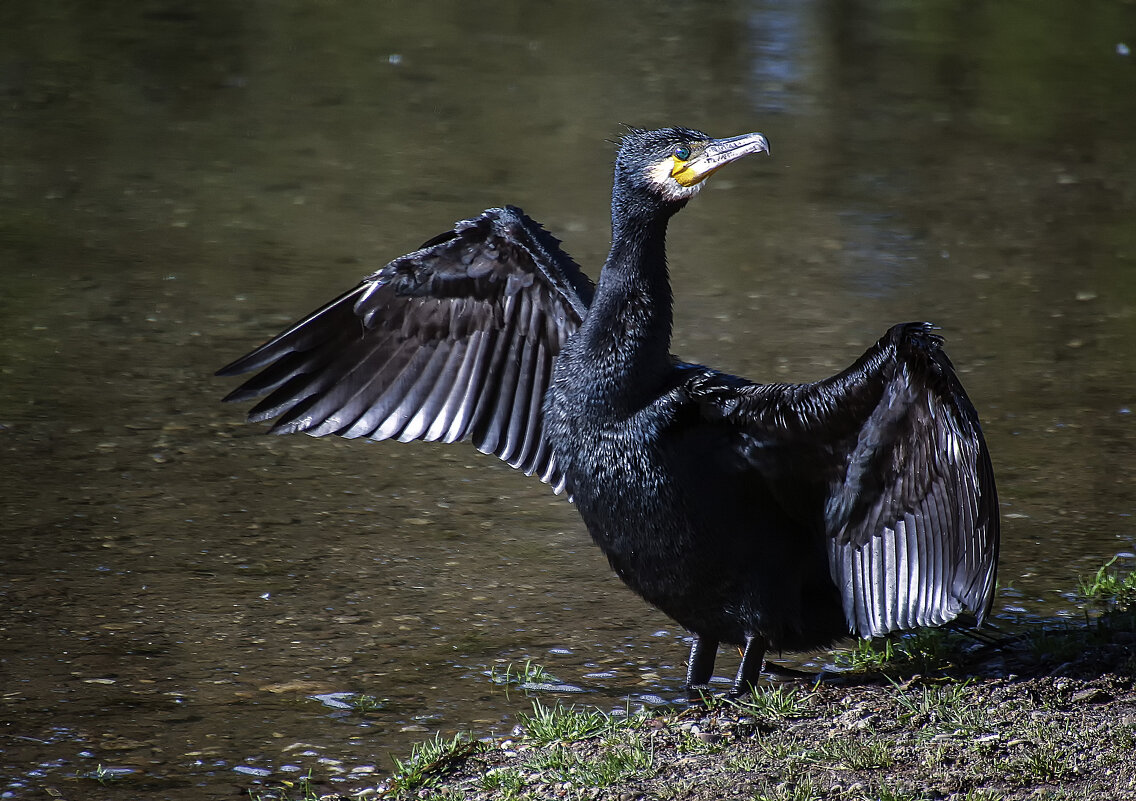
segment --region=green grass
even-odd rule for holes
[[[130,777],[136,771],[132,768],[112,768],[105,767],[101,764],[98,764],[95,769],[89,772],[78,774],[77,778],[88,779],[93,780],[104,786],[122,782]]]
[[[835,657],[836,666],[854,672],[878,672],[890,668],[901,668],[924,672],[932,672],[945,669],[958,661],[962,639],[957,633],[941,628],[924,628],[906,634],[870,639],[857,639],[853,646]]]
[[[805,779],[798,782],[784,782],[777,785],[767,784],[753,796],[753,801],[818,801],[823,798],[811,780]]]
[[[900,721],[907,725],[920,727],[921,736],[927,738],[944,733],[956,736],[965,736],[983,730],[986,718],[985,711],[977,708],[971,703],[969,688],[971,681],[967,680],[960,683],[951,683],[940,687],[921,685],[915,688],[905,688],[893,682],[896,692],[894,696]]]
[[[1136,752],[1136,723],[1119,726],[1111,732],[1111,736],[1118,746],[1129,751]]]
[[[763,738],[756,741],[754,745],[760,753],[763,761],[773,762],[777,762],[788,759],[793,753],[794,749],[792,744],[769,738]]]
[[[1079,593],[1082,598],[1099,609],[1125,611],[1136,606],[1136,571],[1124,575],[1112,568],[1118,557],[1114,556],[1091,577],[1079,580]]]
[[[493,793],[493,797],[501,801],[513,801],[524,798],[526,784],[525,779],[519,770],[512,768],[502,768],[489,771],[480,778],[481,788],[486,791]]]
[[[654,765],[653,741],[636,731],[640,718],[630,715],[617,717],[596,709],[557,704],[550,706],[533,700],[531,713],[520,713],[518,717],[525,743],[537,746],[525,759],[522,770],[498,770],[482,778],[483,789],[494,793],[494,797],[510,801],[525,798],[525,772],[538,772],[544,774],[542,781],[565,783],[577,789],[602,788],[647,773]],[[569,744],[607,736],[597,747],[583,752],[565,746]]]
[[[927,797],[920,793],[914,793],[881,786],[876,788],[870,797],[875,801],[922,801]]]
[[[879,669],[894,662],[897,656],[893,640],[889,638],[879,638],[877,639],[857,639],[850,648],[836,655],[835,662],[838,667],[849,670],[866,672]]]
[[[1080,579],[1076,593],[1084,604],[1083,619],[1070,619],[1037,627],[1022,637],[1034,659],[1053,662],[1075,661],[1082,657],[1087,649],[1112,645],[1116,640],[1116,632],[1136,632],[1136,572],[1123,573],[1113,568],[1118,558],[1113,557],[1089,577]],[[1136,668],[1136,658],[1130,667]]]
[[[1030,785],[1036,783],[1059,784],[1064,779],[1073,777],[1075,773],[1067,761],[1066,754],[1057,742],[1042,740],[1032,747],[1025,753],[1007,761],[1007,775],[1023,785]]]
[[[653,768],[654,754],[649,741],[638,735],[634,735],[621,742],[607,744],[598,755],[593,756],[581,754],[559,745],[535,753],[526,763],[528,767],[546,774],[546,778],[559,783],[566,783],[577,788],[603,788],[645,773]]]
[[[868,770],[891,767],[896,763],[892,748],[894,744],[877,740],[858,741],[853,739],[834,739],[826,742],[809,754],[810,759],[817,764],[831,769]]]
[[[452,763],[482,748],[482,744],[470,738],[469,734],[462,732],[449,739],[436,735],[433,739],[415,745],[409,757],[404,760],[392,756],[395,769],[382,795],[403,794],[429,785]]]
[[[283,780],[273,787],[266,788],[248,789],[248,795],[251,801],[281,801],[286,798],[292,801],[319,801],[320,796],[313,785],[311,769],[307,774],[296,781],[288,780]]]
[[[920,670],[929,671],[944,668],[957,661],[960,644],[963,640],[958,633],[946,628],[922,628],[900,637],[901,651],[906,654],[909,661],[914,663]]]
[[[693,797],[696,790],[702,788],[699,781],[694,779],[675,779],[670,781],[663,787],[659,788],[657,797],[658,801],[685,801]]]
[[[959,799],[959,801],[1003,801],[1007,797],[1002,793],[991,790],[981,789],[972,789]]]
[[[389,700],[366,694],[357,694],[350,701],[351,708],[356,711],[364,714],[377,711],[384,709]]]
[[[597,709],[572,706],[564,706],[558,702],[553,706],[547,706],[538,701],[532,701],[532,714],[518,713],[519,723],[523,730],[525,739],[539,745],[580,740],[608,732],[618,727],[631,726],[632,718],[617,718]]]
[[[686,732],[678,738],[677,747],[678,754],[708,754],[721,752],[725,746],[720,738],[713,742],[703,739],[693,732]]]
[[[1117,639],[1115,635],[1119,632],[1129,633],[1136,632],[1136,602],[1123,607],[1118,602],[1106,601],[1098,608],[1099,614],[1091,617],[1087,611],[1083,620],[1069,620],[1037,627],[1023,638],[1034,659],[1055,662],[1074,661],[1084,656],[1086,649],[1113,645]],[[1136,657],[1129,664],[1129,670],[1136,669]]]
[[[541,665],[534,663],[530,660],[526,660],[524,664],[519,666],[513,663],[508,663],[502,671],[495,667],[489,673],[490,680],[499,685],[510,686],[526,689],[539,685],[552,684],[560,684],[561,680]]]
[[[101,784],[106,785],[121,780],[123,775],[107,769],[102,765],[98,764],[90,776]]]
[[[421,795],[415,796],[425,801],[466,801],[466,795],[459,790],[453,789],[445,789],[426,795]],[[326,796],[319,801],[328,801]]]
[[[770,720],[780,720],[805,717],[809,714],[809,708],[815,694],[792,687],[778,686],[774,687],[763,686],[752,688],[749,694],[727,702],[743,713]]]

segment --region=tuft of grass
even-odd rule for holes
[[[676,751],[680,754],[709,754],[722,752],[726,745],[720,740],[713,741],[703,739],[692,731],[688,731],[680,734],[676,746]]]
[[[519,769],[509,768],[500,768],[488,772],[482,775],[480,779],[481,788],[486,791],[492,793],[494,798],[503,801],[514,801],[523,797],[525,786],[525,780]]]
[[[1107,611],[1125,611],[1136,606],[1136,571],[1123,575],[1118,570],[1112,569],[1118,558],[1115,556],[1099,568],[1091,578],[1079,580],[1079,595],[1086,601],[1100,609]]]
[[[1131,752],[1136,752],[1136,724],[1124,724],[1113,730],[1112,735],[1113,740],[1122,748]]]
[[[634,777],[642,776],[652,768],[654,763],[654,750],[643,737],[636,735],[602,750],[598,756],[585,756],[560,745],[537,752],[527,763],[528,767],[547,774],[547,779],[560,783],[566,783],[576,788],[605,788]]]
[[[811,758],[818,764],[834,768],[859,771],[892,767],[896,762],[892,749],[888,747],[895,744],[873,739],[862,742],[850,739],[832,739],[811,753]]]
[[[658,801],[685,801],[690,798],[694,797],[696,788],[699,788],[702,783],[695,779],[676,779],[668,782],[664,787],[659,788]]]
[[[856,639],[852,647],[836,655],[835,662],[838,667],[853,671],[862,672],[875,671],[894,662],[897,656],[892,638],[878,638],[876,639]]]
[[[698,693],[698,700],[691,699],[691,704],[696,704],[702,709],[708,712],[720,711],[730,706],[732,702],[727,696],[714,692],[704,688],[700,688],[695,691]]]
[[[1060,662],[1075,661],[1084,657],[1086,650],[1098,647],[1108,647],[1117,643],[1117,632],[1136,633],[1136,571],[1124,573],[1113,567],[1119,557],[1114,557],[1103,565],[1090,577],[1079,579],[1077,594],[1085,604],[1084,620],[1079,622],[1068,620],[1055,625],[1042,626],[1024,637],[1034,659]],[[1128,668],[1136,668],[1136,657],[1128,662]]]
[[[923,628],[901,636],[900,643],[900,651],[906,655],[907,660],[912,663],[921,671],[927,672],[944,668],[958,660],[958,635],[946,628]]]
[[[311,769],[307,774],[296,781],[288,780],[282,780],[275,786],[264,789],[248,789],[249,801],[283,801],[287,799],[294,801],[319,801],[320,796],[313,784]]]
[[[788,759],[794,752],[794,748],[792,744],[785,742],[781,742],[768,738],[762,738],[754,743],[756,749],[760,752],[762,760],[768,762],[779,762]]]
[[[100,762],[93,771],[85,774],[81,774],[82,777],[92,779],[105,786],[114,783],[121,782],[135,772],[133,768],[126,768],[104,767]]]
[[[601,710],[572,706],[564,706],[558,702],[555,706],[547,706],[537,700],[532,702],[533,714],[519,713],[518,718],[526,739],[540,745],[561,742],[569,742],[583,739],[605,733],[621,726],[631,726],[631,718],[614,718]]]
[[[366,694],[357,694],[350,700],[350,704],[353,710],[364,714],[384,709],[389,700]]]
[[[1024,754],[1009,761],[1007,773],[1025,786],[1037,782],[1056,784],[1075,775],[1074,771],[1067,761],[1066,754],[1059,746],[1057,742],[1045,740],[1040,742]]]
[[[497,684],[507,686],[513,686],[523,689],[530,689],[539,685],[558,684],[562,681],[541,665],[526,659],[524,664],[519,666],[512,663],[507,664],[502,672],[495,667],[489,671],[490,680]]]
[[[406,793],[432,784],[439,774],[456,761],[481,749],[483,744],[471,738],[469,734],[462,732],[448,740],[437,734],[433,739],[415,745],[409,757],[405,761],[392,756],[395,768],[385,790],[380,794],[384,796],[396,793]]]
[[[753,801],[820,801],[823,797],[810,779],[804,779],[798,782],[783,782],[777,785],[766,784],[753,797]]]
[[[969,679],[960,683],[951,683],[941,687],[922,685],[915,689],[904,688],[893,682],[896,692],[894,697],[898,708],[899,718],[904,724],[921,727],[921,736],[930,737],[942,733],[961,736],[975,733],[983,729],[986,717],[983,711],[971,704],[969,688],[971,683]]]
[[[765,765],[765,761],[755,754],[751,753],[741,753],[727,752],[724,756],[724,764],[730,771],[743,773],[756,771]]]
[[[960,643],[958,635],[944,628],[924,628],[906,634],[870,639],[858,639],[850,649],[836,655],[835,662],[838,667],[854,672],[879,672],[889,668],[909,668],[922,672],[931,672],[944,669],[958,660]]]
[[[92,772],[91,777],[101,784],[105,785],[121,779],[121,775],[107,769],[100,763],[96,767],[95,771]]]
[[[814,696],[814,692],[806,692],[794,687],[777,686],[773,687],[764,686],[751,688],[749,695],[730,700],[729,704],[744,713],[770,720],[778,720],[807,717],[810,704]]]
[[[433,793],[427,796],[418,796],[424,797],[429,801],[466,801],[467,797],[463,792],[457,789],[447,788]],[[324,796],[318,801],[328,801],[328,797]]]
[[[915,793],[883,786],[879,786],[874,791],[872,797],[874,801],[923,801],[927,796],[921,793]]]

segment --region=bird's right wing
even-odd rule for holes
[[[480,451],[493,454],[560,491],[564,485],[543,432],[543,402],[555,359],[565,341],[578,328],[592,299],[593,285],[551,235],[515,207],[488,210],[426,243],[421,249],[397,259],[262,346],[218,371],[222,377],[262,370],[227,396],[225,401],[242,401],[269,394],[248,413],[250,422],[277,418],[271,432],[381,439],[455,441],[469,438]]]
[[[707,418],[733,426],[739,436],[739,452],[749,466],[756,469],[789,514],[810,530],[822,531],[832,579],[841,594],[850,629],[862,636],[946,622],[967,607],[982,620],[991,608],[1000,540],[997,497],[990,459],[976,413],[930,325],[913,322],[896,326],[846,371],[818,383],[795,385],[759,385],[708,372],[690,385]]]

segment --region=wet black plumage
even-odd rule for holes
[[[692,687],[708,682],[719,642],[746,646],[735,688],[757,681],[766,650],[802,650],[825,646],[850,633],[867,636],[950,621],[966,607],[984,619],[992,603],[999,539],[997,500],[990,462],[976,413],[929,323],[895,325],[850,368],[831,378],[807,385],[759,384],[678,360],[669,353],[673,308],[665,255],[666,224],[716,169],[742,156],[769,149],[759,133],[717,141],[697,131],[674,128],[627,133],[616,156],[612,246],[596,287],[538,224],[513,207],[488,210],[391,263],[255,351],[218,371],[228,376],[262,369],[225,399],[241,401],[269,393],[248,415],[253,422],[276,418],[275,433],[454,441],[464,439],[568,494],[616,572],[632,589],[695,634],[687,680]]]

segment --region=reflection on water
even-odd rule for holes
[[[683,675],[684,633],[618,584],[565,501],[469,448],[266,438],[216,401],[226,388],[211,371],[380,264],[486,205],[516,202],[546,224],[584,265],[598,265],[606,249],[610,160],[619,123],[692,125],[722,136],[758,128],[769,134],[775,158],[735,166],[680,217],[672,228],[678,354],[764,380],[812,379],[846,365],[895,320],[931,319],[939,323],[986,423],[1006,518],[1000,618],[1066,611],[1064,591],[1113,553],[1132,550],[1136,329],[1132,60],[1117,47],[1136,10],[1108,2],[957,9],[954,4],[719,3],[693,10],[632,3],[573,10],[507,3],[485,18],[405,2],[373,6],[58,2],[0,8],[0,259],[0,485],[4,486],[0,754],[1,795],[35,797],[47,786],[73,796],[198,798],[305,774],[355,787],[432,731],[505,731],[528,702],[489,675],[530,659],[582,691],[568,698],[613,707],[676,697]],[[342,708],[361,694],[376,699],[371,708]]]

